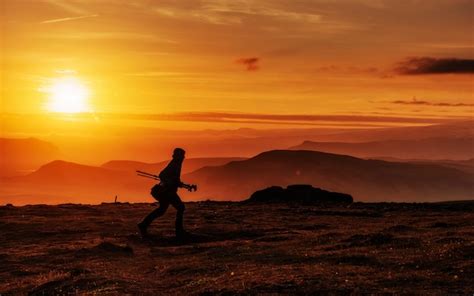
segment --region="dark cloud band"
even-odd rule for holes
[[[421,57],[414,57],[412,58],[408,58],[398,64],[395,70],[398,74],[407,75],[439,74],[465,74],[474,73],[474,59],[443,58]]]
[[[408,105],[422,105],[426,106],[447,107],[470,107],[474,106],[474,104],[468,103],[458,103],[440,102],[436,103],[427,101],[419,100],[397,100],[389,102],[393,104]]]

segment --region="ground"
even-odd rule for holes
[[[474,206],[474,202],[427,204],[370,204],[356,203],[349,206],[329,206],[282,204],[257,204],[208,202],[188,203],[185,215],[185,226],[195,236],[185,241],[175,241],[173,227],[175,212],[171,207],[166,215],[152,225],[150,240],[143,240],[137,235],[136,223],[156,206],[152,204],[59,205],[55,206],[38,205],[21,207],[5,206],[0,208],[0,294],[62,295],[77,294],[138,294],[142,295],[237,294],[389,294],[472,295],[474,290]]]

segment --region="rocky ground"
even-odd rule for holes
[[[178,241],[173,238],[174,209],[170,209],[164,217],[152,225],[150,240],[141,240],[136,231],[136,223],[153,208],[153,204],[126,204],[35,206],[14,207],[8,206],[0,207],[0,294],[62,295],[77,294],[139,294],[143,295],[174,294],[182,295],[197,294],[378,294],[473,295],[474,288],[474,202],[427,204],[368,204],[356,203],[349,206],[327,206],[201,202],[187,204],[185,223],[188,230],[194,234],[190,240]]]

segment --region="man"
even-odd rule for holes
[[[181,200],[177,193],[178,188],[184,187],[191,191],[192,189],[196,189],[195,185],[188,185],[181,182],[180,177],[182,164],[185,158],[185,150],[179,148],[175,148],[173,154],[173,158],[167,166],[167,167],[160,172],[159,177],[161,182],[153,187],[151,193],[153,197],[159,201],[159,207],[153,211],[147,216],[137,225],[143,238],[148,235],[147,230],[152,221],[164,214],[168,208],[170,204],[177,210],[176,222],[175,226],[176,230],[176,237],[180,238],[188,235],[183,226],[183,217],[185,206]]]

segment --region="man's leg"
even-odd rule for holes
[[[139,223],[138,226],[143,237],[147,235],[147,229],[152,222],[157,218],[163,215],[166,211],[169,206],[169,202],[160,202],[160,206],[145,217],[142,222]]]
[[[185,234],[184,228],[183,225],[183,215],[185,210],[185,206],[178,195],[174,193],[173,197],[170,202],[173,207],[177,210],[176,221],[175,228],[176,226],[176,235],[179,236]]]

